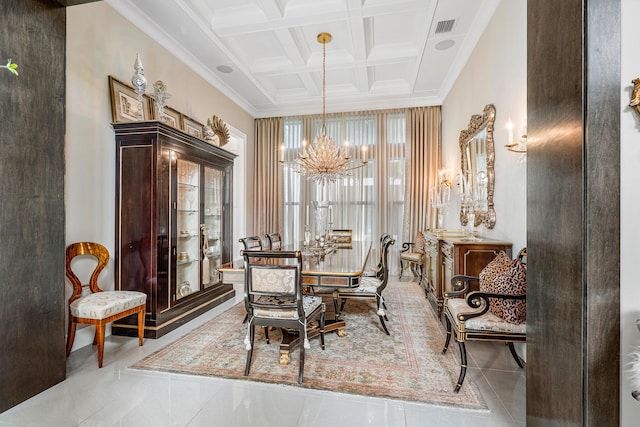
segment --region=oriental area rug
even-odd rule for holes
[[[347,337],[338,337],[336,333],[325,334],[326,350],[321,350],[319,337],[311,340],[311,348],[305,351],[305,365],[303,383],[297,384],[299,356],[297,349],[292,352],[290,365],[279,365],[279,348],[280,334],[278,330],[269,330],[270,344],[266,344],[262,327],[257,328],[252,366],[248,378],[243,375],[247,352],[244,341],[248,325],[242,323],[245,315],[244,304],[238,304],[160,350],[135,363],[131,368],[195,375],[274,383],[321,390],[426,403],[436,405],[481,410],[488,408],[472,378],[467,377],[459,394],[453,392],[460,370],[458,353],[453,344],[445,356],[442,351],[446,333],[417,283],[403,282],[390,282],[383,294],[387,308],[389,337],[383,332],[376,311],[375,302],[349,300],[342,315],[346,323]],[[332,300],[327,300],[327,308],[332,307]]]

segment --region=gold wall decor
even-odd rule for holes
[[[229,140],[230,136],[229,131],[225,122],[217,116],[215,115],[211,118],[207,119],[207,123],[204,127],[204,140],[209,143],[216,146],[221,147],[227,144]]]
[[[640,114],[640,78],[636,78],[632,80],[632,82],[634,84],[634,88],[631,95],[631,100],[629,106],[633,108],[639,116]]]

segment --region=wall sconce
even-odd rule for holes
[[[518,153],[527,153],[527,130],[526,125],[523,125],[521,132],[521,135],[518,142],[514,142],[513,137],[513,124],[509,118],[509,120],[506,126],[508,133],[508,143],[504,146],[510,151]]]
[[[439,170],[438,171],[438,183],[442,185],[444,185],[448,187],[451,187],[452,183],[451,179],[451,170],[448,168],[443,168]]]

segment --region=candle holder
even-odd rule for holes
[[[450,201],[450,187],[447,182],[443,180],[435,187],[431,189],[431,196],[432,206],[436,212],[436,229],[444,229],[444,213]]]

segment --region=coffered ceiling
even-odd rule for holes
[[[333,37],[326,50],[326,95],[328,112],[403,107],[441,104],[494,12],[500,0],[105,0],[115,9],[255,117],[319,113],[322,105],[322,45],[317,42],[317,34],[328,31]]]

